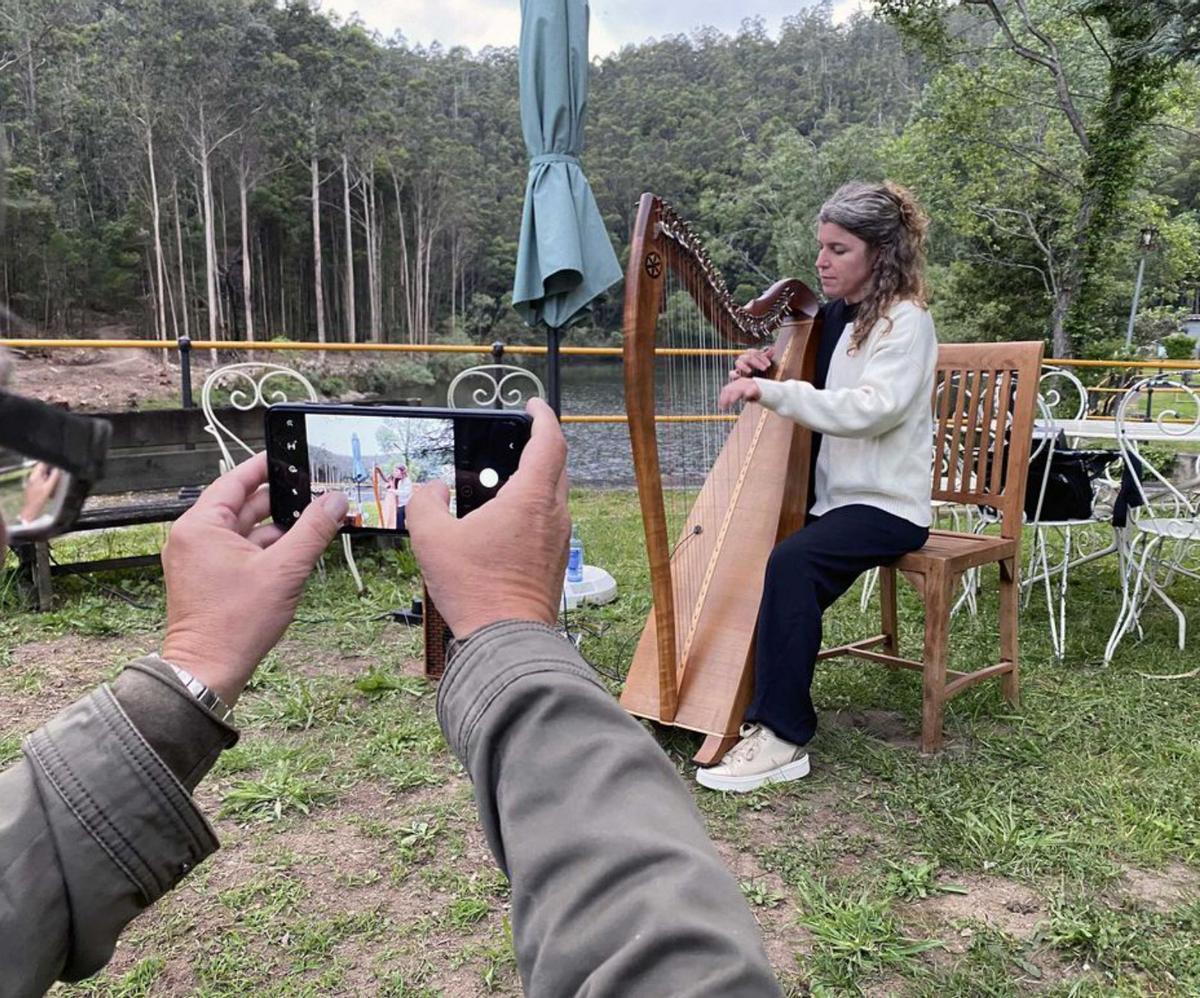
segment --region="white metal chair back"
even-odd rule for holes
[[[496,364],[474,366],[461,372],[451,381],[447,391],[447,408],[523,409],[527,400],[535,396],[544,400],[547,393],[540,379],[527,369],[514,365]]]
[[[229,390],[229,405],[236,410],[244,412],[282,402],[300,401],[315,402],[321,399],[312,383],[302,374],[286,366],[265,362],[242,362],[219,367],[209,374],[202,387],[201,405],[205,418],[205,430],[215,438],[221,453],[220,471],[223,475],[246,457],[252,456],[256,452],[219,418],[215,403],[218,392]],[[349,535],[342,535],[343,552],[357,590],[361,594],[365,588],[356,564]],[[238,458],[230,448],[238,448],[243,453]]]
[[[1200,395],[1195,388],[1161,375],[1141,380],[1125,392],[1117,408],[1115,419],[1118,444],[1124,465],[1132,477],[1141,505],[1131,512],[1133,519],[1149,517],[1195,520],[1200,510],[1200,506],[1194,498],[1187,495],[1142,452],[1145,443],[1133,430],[1139,425],[1153,424],[1161,441],[1169,444],[1172,438],[1185,438],[1195,433],[1200,426]],[[1147,420],[1137,420],[1136,415],[1149,399],[1152,405],[1154,392],[1169,399],[1170,408],[1164,408]]]
[[[297,371],[281,365],[263,362],[244,362],[219,367],[209,374],[202,387],[201,404],[206,421],[205,430],[215,437],[222,454],[221,472],[225,473],[238,463],[241,458],[235,458],[230,449],[231,445],[240,448],[244,456],[251,456],[255,451],[220,420],[214,402],[214,396],[222,390],[229,390],[229,405],[236,410],[244,412],[281,402],[296,401],[318,402],[320,396],[309,380]]]
[[[1069,420],[1076,421],[1086,419],[1088,414],[1088,390],[1074,373],[1066,369],[1052,365],[1043,365],[1039,381],[1039,394],[1054,421]]]

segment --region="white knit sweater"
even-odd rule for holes
[[[931,400],[937,351],[934,323],[928,311],[909,301],[895,303],[888,312],[893,324],[889,332],[881,319],[853,357],[846,352],[853,326],[848,323],[831,360],[824,390],[798,380],[778,381],[756,378],[763,406],[824,435],[816,467],[814,516],[851,503],[871,505],[923,527],[931,524],[932,436]]]

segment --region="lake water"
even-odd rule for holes
[[[568,469],[572,485],[594,488],[634,488],[635,484],[628,427],[625,423],[566,423],[563,428],[569,447]],[[620,361],[575,363],[565,357],[560,377],[563,415],[621,415],[625,413],[623,369]],[[710,467],[731,424],[721,422],[700,424],[676,424],[659,427],[659,456],[665,483],[689,488],[698,484],[691,476]],[[702,403],[692,399],[682,410],[695,413]],[[430,404],[444,404],[444,387],[439,397],[429,399]],[[544,371],[529,365],[544,381]]]

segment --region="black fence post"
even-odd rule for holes
[[[195,407],[192,391],[191,360],[191,342],[188,336],[181,336],[178,340],[180,363],[181,392],[182,408],[189,409]]]
[[[491,349],[492,355],[493,363],[500,366],[503,362],[505,346],[502,341],[497,340],[493,342]],[[499,378],[500,372],[497,371],[496,390],[492,408],[499,409],[503,409],[503,402],[500,397],[499,386]]]
[[[556,328],[549,328],[547,335],[547,390],[549,403],[557,416],[561,417],[561,399],[559,358],[560,330]]]

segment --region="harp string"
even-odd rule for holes
[[[720,305],[703,275],[685,256],[667,269],[656,332],[657,346],[698,351],[690,355],[669,354],[659,360],[657,412],[677,419],[660,420],[655,428],[659,446],[668,534],[672,544],[671,571],[678,648],[688,647],[695,607],[707,576],[719,530],[740,469],[748,455],[744,436],[734,437],[724,460],[717,461],[730,438],[731,421],[718,418],[717,399],[733,361],[730,355],[699,352],[732,346],[705,316],[722,314]]]

